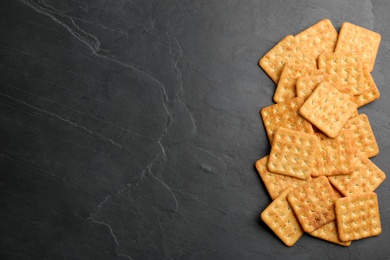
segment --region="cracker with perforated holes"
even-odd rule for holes
[[[299,238],[303,235],[303,231],[301,227],[293,213],[289,204],[286,199],[287,194],[292,190],[292,188],[288,188],[277,197],[261,214],[261,218],[274,233],[288,246],[293,246]]]
[[[343,129],[348,130],[352,133],[354,144],[358,151],[364,154],[369,158],[376,156],[379,152],[379,148],[377,143],[368,118],[365,114],[359,114],[357,117],[353,117],[348,120]]]
[[[276,103],[279,103],[292,98],[296,97],[296,80],[300,77],[308,75],[321,75],[324,73],[319,70],[311,68],[308,64],[298,64],[290,62],[286,62],[282,70],[273,98]]]
[[[268,162],[268,157],[270,156],[266,156],[261,159],[257,161],[255,165],[258,172],[270,196],[272,200],[276,199],[284,190],[290,187],[295,188],[300,186],[304,184],[308,180],[304,180],[284,175],[275,173],[268,170],[267,166]]]
[[[320,83],[324,81],[329,83],[336,88],[342,93],[348,95],[353,101],[356,97],[354,96],[351,88],[345,87],[345,85],[341,84],[341,78],[336,74],[322,74],[324,75],[310,76],[306,76],[298,78],[296,82],[296,92],[298,97],[302,97],[305,100],[311,95],[314,90]]]
[[[293,190],[287,195],[287,199],[304,231],[309,233],[326,224],[334,220],[335,218],[333,190],[328,180],[324,175],[320,177],[316,178],[309,181],[305,184]]]
[[[359,95],[363,93],[364,86],[363,75],[363,71],[362,60],[360,55],[356,53],[347,53],[341,52],[339,53],[323,53],[319,56],[318,61],[318,69],[322,70],[328,74],[338,74],[341,78],[341,83],[352,89],[354,95]]]
[[[319,55],[324,52],[333,52],[335,48],[338,36],[338,34],[336,30],[329,19],[323,19],[295,36],[302,50],[312,53],[313,57],[318,58]]]
[[[311,176],[315,177],[323,175],[327,176],[331,175],[350,174],[354,171],[354,158],[355,148],[353,145],[351,134],[351,131],[341,131],[339,135],[334,138],[331,138],[322,133],[315,133],[319,141],[319,153],[317,157],[317,167],[314,167]]]
[[[363,62],[368,65],[369,72],[373,70],[374,66],[381,39],[380,34],[345,21],[341,27],[338,39],[336,45],[335,52],[356,52],[361,53],[363,58]]]
[[[335,204],[335,208],[337,219],[338,233],[340,241],[352,241],[379,235],[382,231],[380,217],[378,201],[376,193],[372,192],[365,193],[362,193],[351,196],[338,199]]]
[[[380,93],[373,79],[371,74],[368,69],[367,66],[363,66],[363,75],[364,89],[362,94],[355,96],[354,97],[354,102],[358,105],[356,106],[361,107],[371,102],[376,100],[380,98]]]
[[[352,194],[375,191],[378,186],[386,179],[386,174],[369,159],[363,154],[360,154],[354,159],[355,163],[355,169],[352,174],[348,175],[344,175],[330,176],[328,178],[331,184],[337,189],[345,196],[349,196]]]
[[[332,221],[310,233],[311,236],[319,238],[330,242],[344,246],[350,246],[351,242],[350,241],[346,242],[341,241],[338,237],[338,232],[337,225],[336,221]]]
[[[260,59],[259,65],[276,84],[279,80],[280,75],[285,62],[286,62],[295,57],[297,52],[300,52],[297,41],[294,36],[288,35],[275,46]]]
[[[302,179],[307,179],[311,176],[311,171],[315,163],[318,150],[318,138],[314,135],[300,132],[284,128],[279,128],[275,134],[268,162],[268,170],[281,174]]]
[[[328,82],[321,82],[313,92],[306,100],[299,110],[300,114],[324,133],[328,136],[333,138],[337,136],[347,121],[357,109],[356,104],[350,100],[348,96],[339,91]]]
[[[272,144],[274,135],[276,131],[279,127],[282,127],[306,133],[313,133],[313,129],[311,124],[297,112],[302,104],[303,104],[303,100],[300,98],[294,98],[288,100],[285,102],[265,107],[260,112],[267,134],[270,144]]]

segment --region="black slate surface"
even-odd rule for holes
[[[345,20],[381,33],[382,40],[373,76],[381,93],[381,99],[359,110],[369,116],[381,153],[372,160],[384,171],[390,173],[389,158],[390,152],[390,88],[390,31],[390,1],[246,1],[234,0],[170,1],[144,0],[100,1],[3,0],[0,4],[0,203],[0,259],[305,259],[389,259],[390,221],[390,185],[387,179],[378,189],[383,231],[380,236],[355,242],[348,249],[304,235],[293,248],[288,248],[259,220],[259,214],[269,204],[270,199],[254,168],[255,161],[269,153],[269,145],[258,113],[261,108],[272,103],[274,84],[257,65],[258,59],[286,35],[295,34],[324,18],[329,18],[338,30]]]

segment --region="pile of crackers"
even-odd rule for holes
[[[261,218],[287,246],[292,246],[306,232],[313,236],[348,247],[352,241],[378,235],[382,232],[377,195],[374,191],[387,177],[369,158],[376,156],[380,152],[368,118],[365,114],[359,114],[358,108],[379,98],[380,94],[371,75],[381,39],[380,34],[350,23],[345,22],[338,33],[329,20],[325,19],[294,36],[288,35],[260,59],[259,65],[277,85],[273,99],[276,104],[263,108],[260,112],[271,147],[270,154],[256,162],[256,167],[272,200],[271,204],[261,213]]]

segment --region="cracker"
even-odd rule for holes
[[[317,157],[318,166],[313,169],[311,176],[314,177],[322,175],[326,175],[327,176],[332,175],[349,174],[353,172],[354,168],[354,158],[355,148],[352,141],[351,132],[349,131],[341,131],[339,135],[334,138],[327,137],[324,133],[315,133],[319,141],[319,153]]]
[[[292,98],[296,97],[296,80],[300,77],[308,75],[308,74],[313,75],[320,75],[324,73],[319,70],[313,69],[307,64],[288,62],[286,62],[282,70],[273,98],[276,103],[279,103]]]
[[[322,81],[300,108],[299,113],[310,122],[328,136],[333,138],[337,136],[346,122],[357,109],[356,104],[350,100],[348,96],[340,92],[329,83]]]
[[[318,145],[318,138],[314,135],[300,132],[284,128],[279,128],[276,132],[273,141],[268,163],[268,170],[281,174],[302,179],[309,179],[312,169],[315,164]]]
[[[363,154],[359,154],[359,155],[355,160],[355,169],[352,174],[348,175],[329,176],[328,178],[331,184],[337,189],[345,196],[349,196],[353,194],[365,192],[370,192],[375,191],[378,186],[386,179],[385,173],[380,169],[370,160]]]
[[[343,84],[347,87],[352,89],[354,95],[359,95],[363,93],[364,86],[363,77],[363,73],[362,60],[359,54],[353,53],[324,53],[319,56],[318,61],[318,68],[324,71],[328,74],[336,74],[340,76]]]
[[[295,37],[297,40],[303,51],[310,51],[316,59],[322,52],[333,52],[337,42],[338,34],[336,30],[329,19],[324,19],[296,35]]]
[[[261,218],[274,233],[288,246],[293,246],[299,238],[303,235],[303,231],[286,199],[287,194],[293,189],[291,188],[287,189],[268,206],[261,214]]]
[[[279,127],[282,127],[306,133],[313,133],[313,129],[311,124],[298,113],[299,107],[303,104],[303,100],[300,98],[293,98],[285,102],[269,106],[262,109],[260,113],[262,117],[263,121],[267,134],[270,144],[272,144],[274,134]]]
[[[341,241],[351,241],[379,235],[382,232],[377,196],[374,192],[369,192],[367,193],[362,193],[339,199],[335,202],[335,209],[337,217],[338,234]]]
[[[284,63],[286,62],[296,55],[296,52],[299,52],[298,43],[294,36],[288,35],[260,59],[259,64],[260,66],[275,83],[279,83],[278,82]]]
[[[267,167],[268,161],[268,156],[266,156],[261,159],[257,161],[255,165],[258,172],[270,196],[272,200],[276,199],[284,190],[290,187],[295,188],[300,186],[304,184],[308,180],[304,180],[288,176],[275,173],[269,171]]]
[[[335,218],[334,205],[333,190],[328,180],[324,175],[320,177],[316,178],[309,181],[305,184],[293,190],[287,195],[287,199],[292,208],[304,231],[309,233],[326,224],[334,220]]]
[[[366,65],[365,67],[364,65],[363,70],[364,80],[363,78],[364,85],[364,89],[363,93],[354,97],[354,102],[358,105],[356,106],[361,107],[369,103],[378,99],[379,99],[380,95],[379,91]]]
[[[367,65],[370,72],[373,70],[375,62],[381,39],[380,34],[372,31],[347,22],[345,22],[341,27],[338,40],[335,48],[335,52],[360,52],[363,58],[363,62]]]
[[[332,221],[310,233],[311,236],[319,238],[330,242],[344,246],[350,246],[351,242],[350,241],[346,242],[340,241],[338,237],[338,232],[337,225],[336,221]]]
[[[348,120],[343,129],[349,130],[352,134],[354,140],[354,144],[358,150],[360,152],[364,154],[369,158],[376,156],[379,152],[379,148],[377,143],[368,118],[365,114],[361,114],[356,117],[352,117],[352,118]]]

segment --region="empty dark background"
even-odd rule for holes
[[[390,31],[390,1],[281,1],[203,0],[199,1],[117,0],[96,1],[66,0],[1,0],[0,9],[0,259],[305,259],[390,259],[390,185],[387,179],[378,189],[383,231],[380,236],[355,242],[348,249],[304,235],[293,248],[288,248],[259,220],[259,214],[269,204],[270,199],[254,168],[255,161],[269,153],[269,145],[258,111],[271,103],[275,86],[257,64],[259,58],[286,35],[295,34],[324,18],[329,18],[338,30],[345,20],[376,31],[383,36],[373,75],[382,97],[358,111],[367,114],[379,144],[380,154],[372,160],[384,171],[389,173],[390,139]]]

